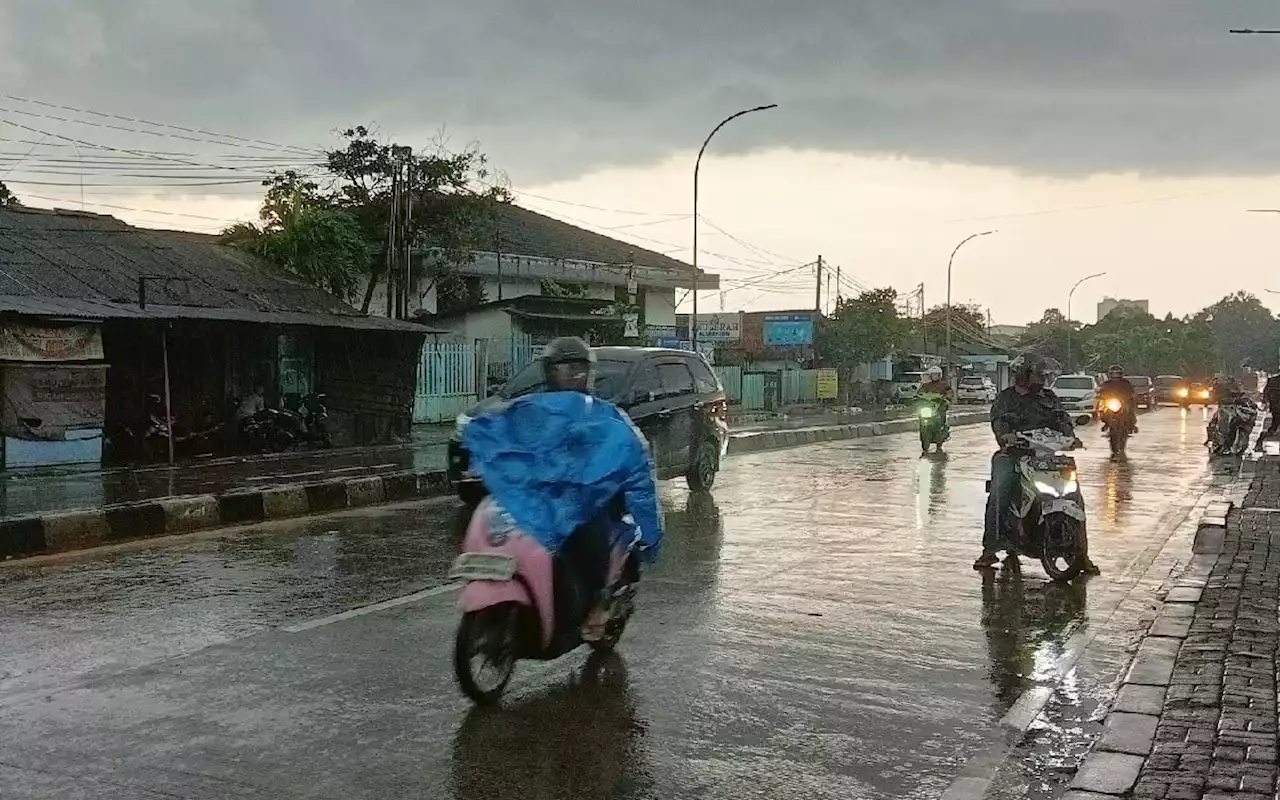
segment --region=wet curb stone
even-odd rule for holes
[[[809,429],[767,431],[731,438],[728,450],[729,454],[747,453],[808,445],[819,443],[909,432],[918,430],[918,420],[913,417],[903,419],[861,423]],[[950,415],[949,422],[954,427],[964,425],[988,423],[990,418],[988,412],[960,412]]]
[[[225,492],[220,494],[181,496],[80,511],[70,511],[0,521],[0,560],[43,554],[79,550],[136,539],[141,539],[323,514],[353,508],[446,496],[452,492],[443,470],[394,473]],[[769,431],[731,439],[729,453],[755,452],[917,430],[915,417],[809,429]],[[987,422],[989,414],[970,412],[952,415],[952,426]]]
[[[1207,503],[1200,517],[1188,566],[1165,596],[1156,619],[1145,634],[1104,723],[1104,731],[1079,768],[1064,800],[1085,800],[1121,796],[1145,800],[1274,799],[1277,773],[1276,653],[1280,638],[1277,608],[1280,603],[1280,561],[1271,554],[1270,543],[1280,539],[1280,458],[1267,465],[1247,464],[1225,495],[1233,499]]]
[[[9,559],[41,554],[85,549],[120,542],[327,513],[344,509],[443,496],[450,491],[444,471],[411,472],[323,481],[305,484],[269,487],[258,490],[235,490],[216,495],[179,496],[89,510],[65,512],[0,521],[0,558]]]

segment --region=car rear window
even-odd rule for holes
[[[1159,376],[1155,378],[1155,384],[1157,387],[1166,388],[1175,386],[1183,382],[1183,379],[1179,376]]]
[[[1086,377],[1059,377],[1053,385],[1053,389],[1082,390],[1093,389],[1095,385],[1093,379]]]
[[[1144,376],[1136,376],[1130,378],[1130,381],[1133,386],[1138,389],[1142,389],[1149,388],[1152,384],[1151,379]]]
[[[599,360],[596,365],[595,392],[598,396],[611,400],[616,400],[625,387],[625,382],[632,362],[613,360]],[[542,361],[534,360],[509,381],[502,391],[501,396],[505,399],[510,399],[545,389]]]
[[[969,388],[982,388],[984,385],[984,380],[980,377],[966,377],[961,380],[960,385]]]
[[[912,372],[910,373],[902,373],[896,380],[900,383],[924,383],[924,373],[916,372]]]

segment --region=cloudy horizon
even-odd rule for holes
[[[957,260],[952,299],[992,307],[997,322],[1019,324],[1065,302],[1066,290],[1085,273],[1108,272],[1076,292],[1076,318],[1092,322],[1092,305],[1103,295],[1149,298],[1155,312],[1188,313],[1240,287],[1266,297],[1280,217],[1244,214],[1246,208],[1279,206],[1280,142],[1271,85],[1280,73],[1280,36],[1230,36],[1228,28],[1280,26],[1280,8],[1255,0],[1221,8],[1193,2],[1078,2],[1065,9],[1019,0],[921,4],[811,2],[784,8],[753,0],[724,13],[688,5],[482,2],[430,9],[402,0],[371,7],[346,0],[253,2],[47,0],[0,3],[0,180],[34,205],[72,205],[101,210],[143,224],[207,230],[254,213],[256,171],[303,162],[341,127],[370,122],[391,138],[424,147],[442,135],[452,148],[478,142],[527,207],[689,260],[691,163],[703,136],[729,112],[767,102],[780,108],[736,121],[719,133],[704,164],[700,265],[735,286],[823,255],[857,283],[909,290],[924,282],[929,306],[944,301],[946,258],[955,242],[976,229],[999,227],[1000,234],[968,245]],[[95,148],[180,151],[211,167],[208,181],[118,176]],[[812,278],[793,273],[728,295],[728,307],[812,303]],[[141,119],[258,140],[256,144],[150,126]],[[125,120],[36,105],[29,100],[117,115]]]

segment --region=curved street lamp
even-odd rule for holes
[[[778,108],[777,104],[769,104],[739,111],[726,118],[713,128],[702,144],[695,161],[693,195],[693,247],[692,264],[694,272],[693,279],[693,304],[689,330],[691,343],[694,351],[698,350],[697,318],[698,314],[698,287],[700,275],[698,267],[698,220],[699,176],[701,159],[711,140],[721,128],[734,119],[751,113]]]
[[[1072,300],[1074,293],[1079,286],[1086,281],[1106,275],[1106,272],[1101,272],[1083,277],[1074,284],[1068,294],[1066,322],[1068,327],[1067,336],[1067,373],[1073,373],[1072,354],[1072,333],[1071,314]]]
[[[952,306],[951,295],[953,263],[956,255],[963,246],[973,239],[998,233],[997,229],[971,234],[956,245],[949,258],[947,272],[946,326],[946,359],[945,363],[946,373],[951,384],[953,392],[955,391],[955,378],[951,368],[952,350]]]

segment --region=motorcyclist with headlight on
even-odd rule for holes
[[[1025,354],[1012,363],[1011,376],[1013,385],[998,394],[990,412],[991,426],[1000,449],[992,457],[991,484],[984,519],[983,552],[974,563],[974,569],[990,569],[999,563],[998,553],[1005,541],[1013,538],[1008,529],[1014,522],[1013,503],[1020,486],[1015,459],[1005,449],[1017,441],[1016,433],[1046,428],[1074,438],[1075,432],[1070,416],[1064,411],[1058,398],[1046,385],[1045,359],[1036,354]],[[1087,560],[1086,571],[1092,574],[1099,572],[1092,562]]]
[[[1116,364],[1108,368],[1108,379],[1099,386],[1098,395],[1103,403],[1110,398],[1115,398],[1121,401],[1124,415],[1130,433],[1138,433],[1135,397],[1135,391],[1131,382],[1124,377],[1124,371],[1122,366]]]

